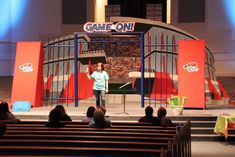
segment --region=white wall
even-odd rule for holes
[[[24,0],[28,3],[25,9],[24,16],[18,23],[17,27],[11,27],[9,32],[4,38],[0,38],[0,76],[9,76],[13,75],[14,60],[15,54],[15,48],[14,44],[2,44],[1,42],[4,41],[12,42],[13,43],[19,41],[47,41],[48,37],[52,38],[71,34],[76,31],[82,31],[82,25],[66,25],[62,24],[61,9],[61,0]],[[171,18],[172,25],[180,28],[192,34],[201,39],[206,39],[208,46],[214,55],[215,56],[217,76],[235,76],[235,31],[228,18],[225,11],[222,2],[226,0],[206,0],[206,17],[204,23],[186,23],[180,24],[176,21],[178,21],[178,5],[177,7],[178,0],[171,0],[172,5]],[[87,17],[88,21],[94,21],[94,0],[87,0]],[[7,1],[10,6],[13,0],[0,0],[0,1]],[[0,14],[8,15],[10,14],[3,13],[0,9]],[[9,24],[11,24],[11,17],[9,17]],[[9,12],[13,12],[10,9]]]
[[[52,38],[72,34],[73,32],[82,31],[82,25],[68,25],[62,24],[62,10],[61,6],[62,0],[21,0],[26,2],[26,5],[24,9],[23,16],[18,23],[14,27],[12,20],[16,15],[14,13],[14,1],[18,0],[0,0],[0,6],[2,2],[7,3],[9,8],[7,11],[8,13],[4,12],[0,10],[0,14],[5,15],[3,16],[8,16],[9,22],[7,22],[10,26],[8,33],[3,37],[0,36],[0,76],[12,76],[13,74],[15,54],[15,43],[18,41],[47,41],[49,36],[50,40]],[[94,2],[91,0],[87,0],[88,5],[87,6],[87,21],[94,21],[94,10],[92,6]]]
[[[235,35],[235,31],[232,24],[227,16],[226,11],[222,2],[227,0],[206,0],[205,19],[205,23],[178,23],[178,0],[172,0],[171,24],[184,30],[192,34],[201,39],[206,39],[207,45],[214,55],[215,59],[215,63],[216,71],[217,76],[235,76]]]
[[[13,59],[11,51],[12,47],[14,47],[14,43],[13,46],[10,41],[11,41],[11,8],[6,6],[10,6],[11,5],[11,1],[1,0],[0,1],[0,2],[2,6],[1,8],[0,11],[0,75],[9,75],[12,70],[12,67]],[[4,8],[2,8],[3,7],[4,5]]]

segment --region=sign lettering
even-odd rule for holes
[[[109,22],[105,23],[97,23],[87,22],[83,27],[84,31],[89,32],[87,33],[98,32],[109,32],[113,30],[115,30],[117,32],[133,32],[134,30],[135,23],[133,22],[119,22],[115,24],[113,24]]]

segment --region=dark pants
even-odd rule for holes
[[[100,102],[101,100],[101,105],[105,107],[105,90],[93,90],[96,100],[96,105],[97,107],[100,106]]]

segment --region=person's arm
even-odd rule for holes
[[[88,79],[92,79],[91,78],[89,71],[89,68],[87,66],[87,71],[86,69]]]
[[[108,93],[109,92],[108,89],[108,83],[109,77],[106,71],[105,74],[105,92]]]
[[[105,88],[105,92],[108,93],[108,80],[106,80],[105,83],[106,83]]]

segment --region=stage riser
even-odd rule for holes
[[[225,142],[225,138],[221,136],[211,136],[213,137],[209,136],[200,136],[202,137],[194,136],[192,134],[192,141],[216,141]]]
[[[205,122],[207,121],[209,122],[218,120],[217,119],[217,117],[215,116],[187,116],[184,115],[180,116],[168,116],[171,120],[178,121],[185,121],[189,119],[192,121],[201,121]]]
[[[205,134],[203,135],[208,134],[214,134],[214,127],[208,128],[206,129],[194,128],[191,127],[191,133],[194,134]]]
[[[235,133],[233,137],[228,137],[227,142],[229,142],[235,144]]]
[[[213,127],[213,129],[215,125],[215,121],[210,121],[206,122],[206,123],[202,121],[196,122],[192,121],[191,126],[192,127],[198,128],[199,126],[199,128],[202,127]]]

